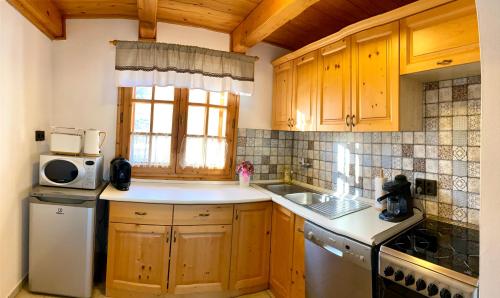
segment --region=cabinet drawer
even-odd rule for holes
[[[143,224],[168,225],[172,225],[173,205],[159,204],[135,203],[125,202],[112,202],[110,204],[110,222],[132,223]]]
[[[174,210],[174,216],[173,225],[192,225],[215,224],[232,224],[233,208],[233,204],[227,204],[223,205],[175,205]]]

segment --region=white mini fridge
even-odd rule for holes
[[[30,198],[29,243],[29,290],[34,292],[76,297],[92,297],[95,214],[96,200],[82,200],[63,196],[57,197],[42,196]]]

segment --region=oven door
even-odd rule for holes
[[[83,164],[79,160],[81,159],[75,158],[58,157],[56,158],[53,157],[44,161],[41,158],[40,165],[40,185],[47,185],[67,187],[79,187],[85,175],[85,170]]]
[[[377,278],[378,298],[425,298],[428,296],[423,295],[405,287],[390,280],[378,276]]]

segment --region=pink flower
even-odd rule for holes
[[[253,164],[249,161],[243,161],[237,166],[236,171],[236,173],[243,176],[247,177],[253,175],[254,173],[254,168]]]

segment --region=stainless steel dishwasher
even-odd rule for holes
[[[331,232],[309,222],[306,222],[304,227],[305,243],[306,289],[306,297],[311,298],[324,298],[328,297],[343,298],[372,298],[372,270],[371,255],[372,247],[363,244]]]

